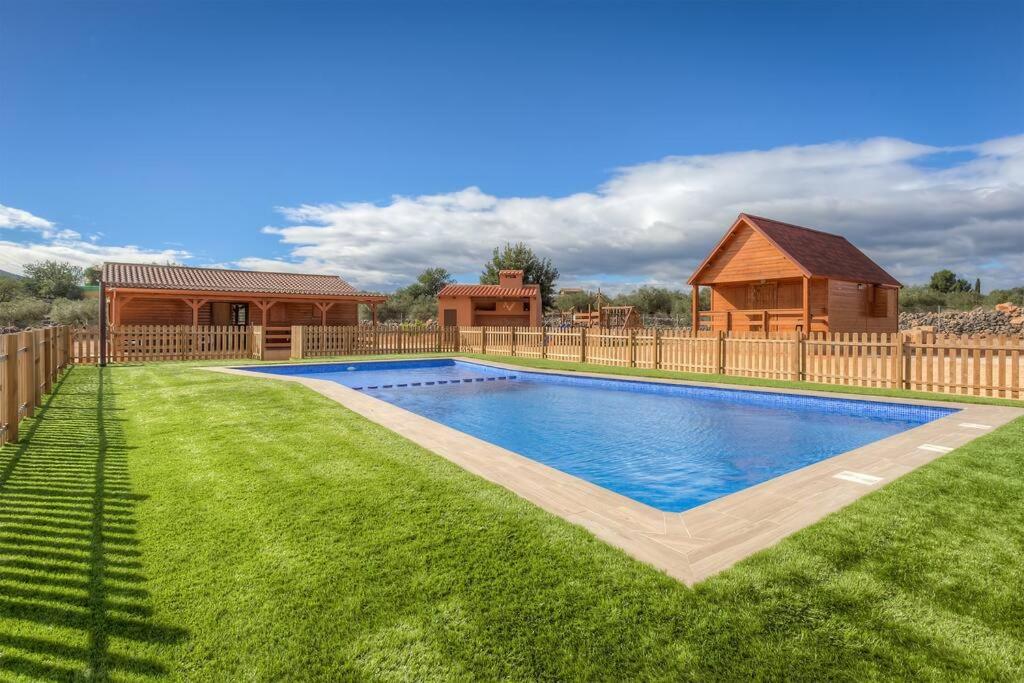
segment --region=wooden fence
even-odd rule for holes
[[[999,337],[943,336],[928,332],[900,333],[816,333],[808,337],[796,332],[728,332],[691,334],[688,330],[637,329],[628,331],[528,328],[446,328],[438,329],[378,327],[296,326],[288,328],[131,326],[111,329],[107,355],[110,362],[250,358],[276,359],[411,353],[480,353],[523,358],[542,358],[607,366],[630,367],[855,386],[893,388],[968,395],[1022,398],[1024,339]],[[75,330],[70,341],[73,363],[96,363],[99,357],[98,333],[94,330]]]
[[[107,344],[107,362],[140,362],[157,361],[248,358],[253,355],[253,334],[262,328],[241,326],[180,326],[135,325],[109,328]],[[98,327],[75,329],[72,334],[73,361],[78,364],[94,364],[100,361],[100,337]]]
[[[50,392],[60,373],[72,360],[71,329],[63,326],[45,328],[0,335],[0,445],[18,440],[19,426],[22,419],[33,416],[37,407],[41,405],[43,396]]]
[[[295,359],[343,355],[360,355],[402,353],[453,352],[458,350],[458,332],[457,328],[409,329],[383,327],[293,326],[291,332],[291,357]]]
[[[686,331],[635,330],[618,332],[586,330],[547,330],[523,328],[461,328],[457,351],[580,362],[609,366],[630,367],[868,387],[907,389],[921,391],[1021,399],[1024,382],[1024,338],[948,336],[925,332],[879,333],[816,333],[808,337],[796,332],[770,333],[757,332],[703,333],[695,336]]]

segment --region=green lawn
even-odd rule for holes
[[[169,678],[187,680],[348,679],[804,679],[1021,679],[1024,665],[1024,418],[926,466],[691,590],[576,528],[296,384],[207,373],[188,363],[72,369],[35,419],[25,422],[22,443],[0,449],[0,679]]]

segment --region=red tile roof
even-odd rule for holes
[[[856,247],[842,236],[758,216],[742,213],[736,221],[745,220],[763,235],[809,276],[830,278],[862,283],[901,286],[899,282]],[[711,260],[712,253],[691,277],[691,283]]]
[[[358,291],[342,278],[334,275],[304,274],[145,264],[115,263],[104,263],[102,281],[109,287],[144,289],[162,289],[249,293],[317,295],[328,296],[345,296],[376,295]]]
[[[454,284],[445,286],[439,293],[440,297],[468,296],[498,298],[520,298],[538,296],[540,291],[537,285],[526,285],[521,288],[504,287],[499,285],[477,285]]]

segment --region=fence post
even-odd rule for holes
[[[792,358],[791,374],[793,380],[798,381],[802,380],[803,370],[803,358],[804,354],[803,333],[799,330],[795,330],[794,335]]]
[[[587,338],[586,329],[581,327],[580,330],[580,363],[586,363],[587,358],[586,347]]]
[[[291,325],[291,344],[290,357],[294,359],[302,359],[304,356],[304,327],[300,325]]]
[[[717,332],[717,337],[715,345],[715,354],[716,374],[724,374],[725,360],[725,333],[722,329]]]
[[[481,355],[486,354],[486,349],[487,327],[481,327]]]
[[[892,335],[894,348],[893,349],[893,387],[899,389],[904,389],[905,374],[904,365],[904,337],[903,332],[898,331]]]
[[[547,336],[547,331],[545,327],[540,327],[541,341],[541,358],[546,360],[547,356],[547,345],[548,341]]]
[[[513,326],[510,329],[510,356],[515,358],[516,352],[516,332],[517,328]]]
[[[655,327],[653,333],[653,349],[652,353],[653,357],[653,365],[654,369],[660,369],[661,365],[661,341],[660,328]]]
[[[636,367],[636,355],[635,332],[635,328],[630,328],[628,331],[629,362],[629,367]]]
[[[50,392],[52,386],[51,381],[52,361],[51,346],[52,336],[51,332],[52,328],[48,327],[41,330],[41,344],[42,348],[40,360],[42,378],[42,394],[46,394]]]
[[[6,436],[6,442],[14,442],[18,440],[19,405],[18,376],[18,362],[19,334],[9,334],[4,336],[4,351],[6,355],[3,370],[3,378],[5,397],[5,419],[7,427]]]
[[[35,380],[35,366],[36,336],[33,331],[26,331],[22,333],[22,343],[25,350],[24,360],[26,364],[24,377],[26,382],[25,391],[26,418],[34,415],[36,403],[36,395],[38,388],[37,382]]]

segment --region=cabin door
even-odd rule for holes
[[[211,304],[211,323],[216,326],[231,325],[231,312],[230,308],[231,304],[227,302],[215,302]]]
[[[457,311],[454,309],[445,309],[443,315],[444,316],[443,323],[444,327],[453,327],[457,326]]]
[[[776,283],[767,283],[763,284],[751,285],[748,297],[749,301],[749,309],[756,310],[774,309],[777,308],[777,287]]]

